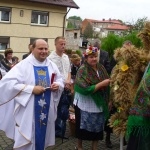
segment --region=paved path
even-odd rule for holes
[[[56,145],[52,147],[49,147],[45,150],[74,150],[76,145],[76,139],[72,136],[71,135],[69,125],[67,127],[66,136],[70,137],[69,138],[68,140],[66,139],[65,139],[62,144],[62,140],[60,138],[56,138]],[[2,131],[0,131],[0,150],[12,150],[13,142],[11,139],[9,139],[6,137],[4,132]],[[119,150],[119,140],[115,135],[111,135],[111,140],[113,144],[113,148],[111,149],[106,148],[104,140],[99,142],[98,149],[99,150]],[[91,142],[85,141],[83,141],[83,144],[84,150],[91,150]],[[126,147],[124,147],[124,150],[125,150]]]

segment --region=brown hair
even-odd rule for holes
[[[65,37],[61,36],[59,36],[55,38],[55,45],[59,39],[61,39],[65,40]]]
[[[77,54],[72,54],[70,58],[70,60],[73,62],[82,60],[81,59],[81,57]]]
[[[7,56],[7,54],[12,53],[13,53],[13,50],[11,48],[7,48],[7,50],[6,48],[4,53],[5,57]]]

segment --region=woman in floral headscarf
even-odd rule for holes
[[[79,69],[76,76],[74,89],[75,91],[74,105],[75,105],[76,127],[76,136],[78,139],[78,150],[82,150],[82,140],[87,140],[92,141],[92,150],[97,150],[98,140],[102,140],[103,138],[103,131],[104,121],[108,116],[108,109],[107,105],[108,93],[108,87],[110,80],[108,79],[109,77],[105,69],[102,65],[98,63],[98,51],[97,47],[90,47],[85,51],[84,55],[85,57],[85,61],[84,63]]]

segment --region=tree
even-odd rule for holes
[[[86,26],[84,31],[83,32],[84,37],[87,38],[93,38],[93,33],[94,33],[92,25],[89,23],[88,22],[87,26]]]
[[[75,28],[73,24],[70,22],[68,22],[67,27],[68,28],[70,29],[71,27],[71,29],[74,28]]]
[[[147,20],[147,17],[143,17],[145,18],[138,18],[137,21],[133,22],[135,21],[129,22],[124,23],[127,24],[129,27],[130,25],[130,31],[128,32],[139,32],[143,29],[144,25],[144,24]]]
[[[136,22],[134,26],[134,30],[138,31],[138,32],[142,30],[144,26],[144,22],[148,21],[147,20],[147,17],[143,17],[145,18],[139,18]]]
[[[128,35],[121,37],[117,35],[113,34],[110,34],[106,37],[102,39],[101,38],[102,43],[101,48],[102,49],[106,50],[109,54],[110,58],[111,59],[114,53],[114,50],[120,47],[122,47],[124,41],[129,40],[131,41],[133,45],[136,45],[134,46],[138,48],[142,47],[142,43],[141,38],[140,40],[137,36],[137,32],[131,32],[133,33],[129,33]]]
[[[78,20],[82,21],[81,17],[77,16],[71,16],[67,19],[71,19]]]

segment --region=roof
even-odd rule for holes
[[[104,20],[106,19],[101,20],[97,20],[89,19],[85,19],[88,20],[90,22],[95,23],[93,22],[98,23],[111,23],[118,24],[122,24],[122,22],[118,20],[114,19]]]
[[[26,0],[32,2],[43,3],[51,5],[55,5],[67,7],[74,8],[78,9],[80,7],[72,0]]]
[[[111,30],[125,30],[129,29],[129,27],[124,25],[111,25],[113,26],[109,26],[104,29]]]

